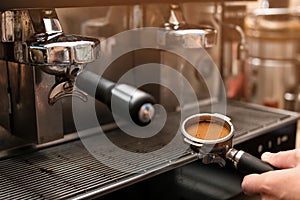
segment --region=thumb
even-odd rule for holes
[[[251,174],[244,177],[244,178],[241,186],[243,191],[246,195],[251,195],[258,194],[263,192],[263,185],[261,184],[264,179],[263,177],[264,177],[263,175],[255,174]]]
[[[279,168],[283,169],[288,168],[293,168],[299,165],[300,163],[300,149],[293,149],[295,150],[284,151],[276,153],[265,152],[262,156],[261,159],[266,162],[267,162],[276,167]]]

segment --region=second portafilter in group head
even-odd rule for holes
[[[77,62],[79,56],[84,57],[87,51],[95,51],[94,42],[88,41],[66,41],[62,43],[58,41],[54,43],[52,40],[51,45],[38,43],[40,44],[33,46],[32,45],[30,50],[36,59],[39,57],[50,57],[54,55],[60,55],[55,57],[55,65],[47,65],[44,63],[35,63],[44,71],[49,74],[52,74],[56,76],[56,84],[54,85],[49,93],[49,103],[53,104],[60,99],[69,96],[76,96],[85,101],[87,100],[86,93],[107,105],[111,110],[111,101],[114,99],[118,107],[115,114],[123,118],[128,117],[124,114],[129,112],[132,121],[138,125],[143,126],[149,124],[154,114],[154,98],[149,94],[127,84],[117,84],[100,76],[93,72],[84,69],[83,63]],[[59,35],[55,37],[67,37],[64,35]],[[76,47],[72,45],[77,42],[78,44]],[[63,58],[60,61],[59,58]]]
[[[29,14],[41,16],[45,24],[46,30],[42,33],[35,34],[24,42],[23,47],[26,50],[24,55],[19,60],[30,64],[39,68],[48,74],[55,76],[55,83],[49,92],[48,101],[51,106],[60,99],[69,96],[75,96],[85,101],[87,100],[87,93],[105,104],[110,108],[112,99],[117,103],[117,109],[114,109],[117,115],[124,118],[127,117],[124,113],[129,113],[133,122],[141,126],[149,124],[154,114],[154,99],[151,95],[140,90],[132,86],[125,84],[117,84],[102,77],[90,71],[84,70],[85,64],[92,62],[99,57],[100,47],[100,43],[98,39],[74,35],[66,34],[63,32],[53,10],[51,15],[44,11],[30,11]],[[96,91],[92,91],[92,88],[96,88]]]

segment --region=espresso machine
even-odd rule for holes
[[[228,0],[217,0],[213,2],[188,0],[175,2],[150,0],[144,1],[134,0],[125,2],[96,0],[48,1],[25,0],[27,1],[3,0],[0,6],[1,17],[0,68],[0,199],[113,199],[117,198],[144,199],[235,199],[244,198],[240,185],[243,175],[238,172],[229,164],[224,168],[219,167],[217,159],[212,161],[216,164],[205,165],[199,162],[199,155],[193,151],[178,132],[183,117],[198,112],[211,112],[214,108],[225,107],[224,114],[231,118],[236,127],[234,144],[237,148],[244,149],[258,157],[265,151],[277,151],[295,148],[298,113],[236,101],[221,98],[226,93],[219,78],[222,71],[226,38],[224,34],[224,27],[233,22],[228,20],[228,16],[244,17],[244,6],[237,6]],[[117,12],[111,12],[112,24],[103,26],[108,29],[110,34],[126,29],[135,36],[132,40],[118,40],[119,36],[103,42],[101,37],[94,35],[81,35],[80,28],[75,28],[75,22],[81,28],[84,21],[80,16],[96,10],[105,10],[108,6]],[[126,47],[130,43],[140,40],[146,42],[143,49],[134,49],[116,58],[104,72],[101,68],[102,64],[107,62],[105,49],[101,49],[104,45],[113,44],[108,51],[116,52],[117,47]],[[199,62],[199,73],[205,75],[206,79],[198,75],[197,70],[192,67],[193,63],[175,55],[173,46],[166,48],[168,42],[179,44],[182,55],[195,55],[204,50],[209,53]],[[185,86],[180,83],[180,77],[174,82],[173,70],[184,76],[195,93],[196,103],[193,98],[179,99],[192,95]],[[129,75],[130,80],[118,81],[127,73],[137,65],[146,66]],[[141,27],[156,27],[145,31],[151,36],[135,35]],[[154,77],[156,81],[150,80],[148,85],[138,84],[150,77]],[[180,95],[173,94],[169,86],[174,85]],[[157,133],[148,135],[147,128],[153,129]],[[237,26],[230,26],[235,33],[240,30]],[[242,41],[241,52],[244,53],[244,46]],[[99,35],[109,38],[109,34]],[[126,22],[119,20],[121,15]],[[152,63],[151,69],[146,63]],[[147,76],[140,76],[146,71]],[[224,179],[229,183],[224,186]],[[220,66],[218,71],[214,66]],[[101,34],[106,32],[102,29]]]

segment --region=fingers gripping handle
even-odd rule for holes
[[[153,106],[154,102],[154,98],[149,94],[137,89],[137,88],[124,84],[117,84],[102,77],[92,72],[88,71],[82,71],[77,77],[76,86],[83,91],[94,97],[105,104],[111,109],[112,101],[117,102],[116,105],[119,108],[113,109],[117,112],[116,114],[122,117],[127,115],[124,115],[125,111],[129,112],[131,118],[137,125],[143,126],[149,124],[154,114],[154,110]]]
[[[273,166],[259,159],[254,156],[247,153],[243,151],[232,148],[227,152],[226,157],[227,158],[232,161],[237,169],[241,172],[245,174],[257,173],[259,174],[269,171],[271,171],[276,169],[278,169]]]

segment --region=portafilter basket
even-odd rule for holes
[[[181,126],[181,131],[184,137],[184,141],[191,145],[191,149],[195,151],[202,160],[203,164],[217,163],[221,166],[225,166],[226,160],[230,160],[234,164],[235,168],[245,174],[258,173],[262,173],[276,169],[269,164],[241,150],[237,150],[233,148],[234,127],[232,123],[230,118],[226,116],[221,114],[201,113],[202,114],[197,114],[187,117],[183,122]],[[211,129],[210,131],[207,131],[204,137],[200,137],[196,133],[189,130],[192,126],[197,126],[196,132],[200,131],[201,127],[198,125],[202,123],[208,123],[208,130],[209,130],[211,126],[218,126],[217,129]],[[221,130],[225,131],[227,135],[221,134]],[[214,132],[212,137],[208,134],[212,134],[212,130],[217,132]]]

